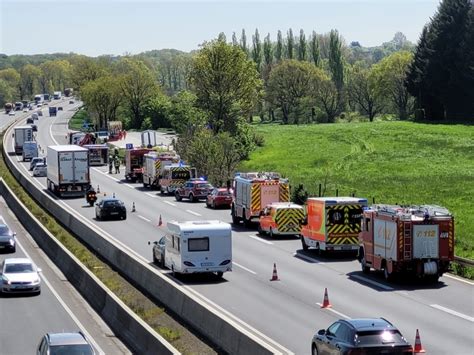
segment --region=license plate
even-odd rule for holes
[[[213,266],[213,263],[211,262],[204,262],[206,263],[201,263],[201,266]]]
[[[78,189],[79,188],[74,186],[72,187],[71,188],[72,191],[77,191]]]
[[[351,250],[352,248],[352,246],[348,245],[343,245],[342,248],[342,250]]]
[[[1,249],[5,248],[5,246],[0,246],[0,250]]]
[[[117,215],[120,213],[118,212],[112,212],[109,214],[113,215]]]

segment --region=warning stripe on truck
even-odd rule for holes
[[[345,236],[343,237],[329,237],[327,241],[328,244],[338,245],[349,244],[353,244],[357,245],[358,243],[358,237],[356,236]]]
[[[279,232],[300,232],[300,224],[304,217],[304,210],[299,208],[284,208],[282,209],[278,209],[275,217],[275,221]]]
[[[279,201],[282,202],[288,202],[290,201],[289,186],[289,185],[284,183],[280,183],[279,190],[280,197]]]

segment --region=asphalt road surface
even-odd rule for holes
[[[176,280],[198,297],[234,319],[242,325],[282,351],[303,354],[309,353],[311,338],[318,329],[326,328],[334,321],[341,318],[370,317],[384,317],[396,325],[410,343],[414,344],[416,329],[420,330],[422,344],[429,354],[474,354],[474,283],[446,275],[436,285],[422,284],[410,281],[387,284],[379,274],[363,275],[354,257],[317,257],[314,252],[302,252],[300,240],[291,237],[275,239],[258,236],[255,229],[233,226],[233,272],[225,274],[222,281],[199,278],[187,277]],[[127,221],[95,221],[93,208],[87,207],[83,199],[59,200],[63,207],[79,214],[89,223],[93,224],[147,260],[151,261],[151,250],[146,241],[159,239],[165,232],[166,222],[170,220],[191,220],[214,219],[231,222],[229,210],[210,210],[202,203],[176,202],[174,197],[161,197],[158,192],[145,189],[141,185],[129,183],[124,180],[124,174],[107,174],[108,167],[93,167],[91,171],[92,183],[96,189],[99,184],[102,195],[114,195],[123,200],[128,208]],[[53,144],[65,144],[68,120],[74,112],[69,105],[65,105],[65,110],[56,117],[43,117],[38,124],[39,130],[37,138],[42,147]],[[333,308],[321,309],[325,287]],[[276,263],[280,281],[271,282],[273,263]],[[46,178],[35,178],[35,183],[45,189]],[[157,226],[160,214],[164,223],[161,228]],[[133,202],[138,211],[130,213]],[[12,143],[9,137],[8,150],[12,151]],[[26,169],[22,168],[25,175],[31,175]],[[169,275],[169,270],[160,271]]]

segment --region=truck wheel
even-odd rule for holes
[[[191,192],[189,195],[189,201],[191,202],[195,202],[195,199],[193,194]]]
[[[250,228],[251,226],[251,222],[249,218],[248,220],[246,216],[246,212],[247,211],[243,210],[243,217],[242,217],[244,225],[246,228]]]
[[[365,274],[368,274],[370,272],[370,268],[371,267],[367,266],[365,256],[363,256],[361,260],[360,260],[362,272]]]
[[[175,197],[176,201],[181,201],[182,199],[182,198],[177,191],[175,194]]]
[[[157,265],[158,263],[158,261],[153,251],[153,264]]]
[[[160,267],[163,269],[165,268],[165,264],[164,255],[161,255],[160,263]]]
[[[269,236],[270,238],[274,238],[274,236],[272,228],[270,228],[269,232]]]
[[[223,272],[216,272],[216,275],[218,279],[221,279],[223,276]]]
[[[384,276],[385,280],[390,281],[393,279],[393,273],[391,273],[388,271],[388,267],[386,265],[384,268]]]
[[[160,194],[163,195],[164,195],[164,191],[162,187],[160,185]]]
[[[301,236],[302,248],[304,251],[307,251],[309,248],[307,244],[306,244],[303,236]]]
[[[258,228],[258,232],[260,235],[264,235],[265,233],[265,232],[261,227],[261,226],[259,222]]]
[[[234,205],[231,206],[231,211],[232,223],[235,224],[239,224],[240,220],[240,219],[237,215],[236,217]]]

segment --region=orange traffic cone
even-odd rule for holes
[[[414,350],[414,354],[419,354],[424,353],[426,352],[421,343],[420,337],[419,335],[419,331],[417,328],[416,333],[415,343]]]
[[[279,281],[279,280],[276,267],[276,263],[274,263],[272,278],[271,277],[270,281]]]
[[[97,185],[97,193],[100,193],[100,187],[101,186]]]
[[[132,209],[131,212],[136,212],[135,204],[133,201],[132,205]]]
[[[157,226],[162,226],[162,218],[160,213],[158,224]]]
[[[328,308],[332,307],[332,306],[329,301],[327,288],[325,288],[325,290],[323,302],[321,306],[321,308]]]

